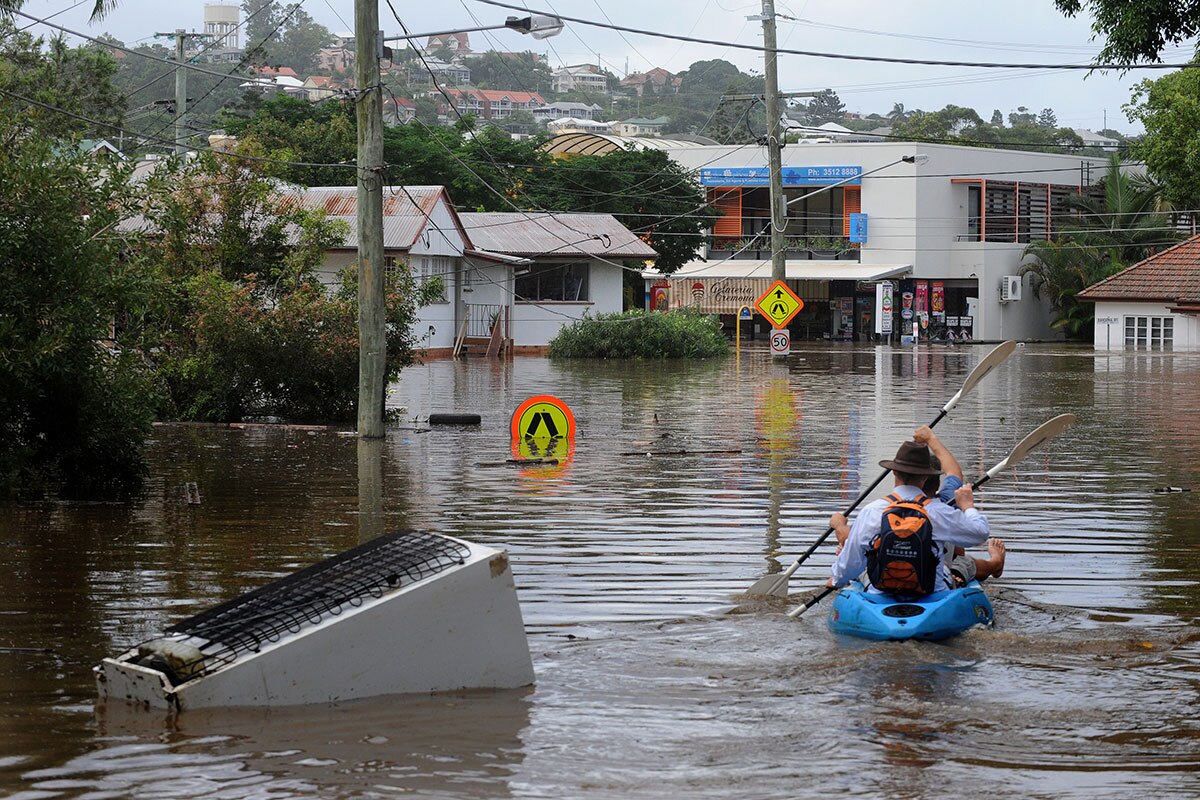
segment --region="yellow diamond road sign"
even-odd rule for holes
[[[757,310],[770,321],[776,329],[782,329],[804,306],[803,301],[788,287],[784,281],[780,280],[774,283],[758,300],[756,304]]]

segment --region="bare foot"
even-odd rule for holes
[[[994,565],[991,574],[994,578],[1002,575],[1006,557],[1006,547],[1004,542],[998,538],[990,538],[987,542],[987,547],[989,555],[989,560]]]

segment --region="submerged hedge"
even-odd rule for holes
[[[563,328],[550,344],[550,356],[562,358],[705,358],[727,354],[730,348],[716,317],[689,310],[682,310],[668,313],[633,310],[626,312],[587,317]]]

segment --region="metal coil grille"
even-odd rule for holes
[[[272,643],[350,608],[357,608],[367,601],[429,577],[449,567],[462,564],[470,554],[470,548],[459,542],[436,535],[412,531],[403,531],[383,536],[271,583],[168,628],[171,637],[198,637],[208,642],[201,647],[205,657],[202,671],[207,672],[233,661],[241,654],[259,651],[265,644]]]

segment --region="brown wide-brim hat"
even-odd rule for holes
[[[880,460],[879,465],[890,470],[911,475],[938,475],[942,473],[939,465],[935,466],[931,452],[926,445],[915,441],[907,441],[902,444],[893,460]]]

